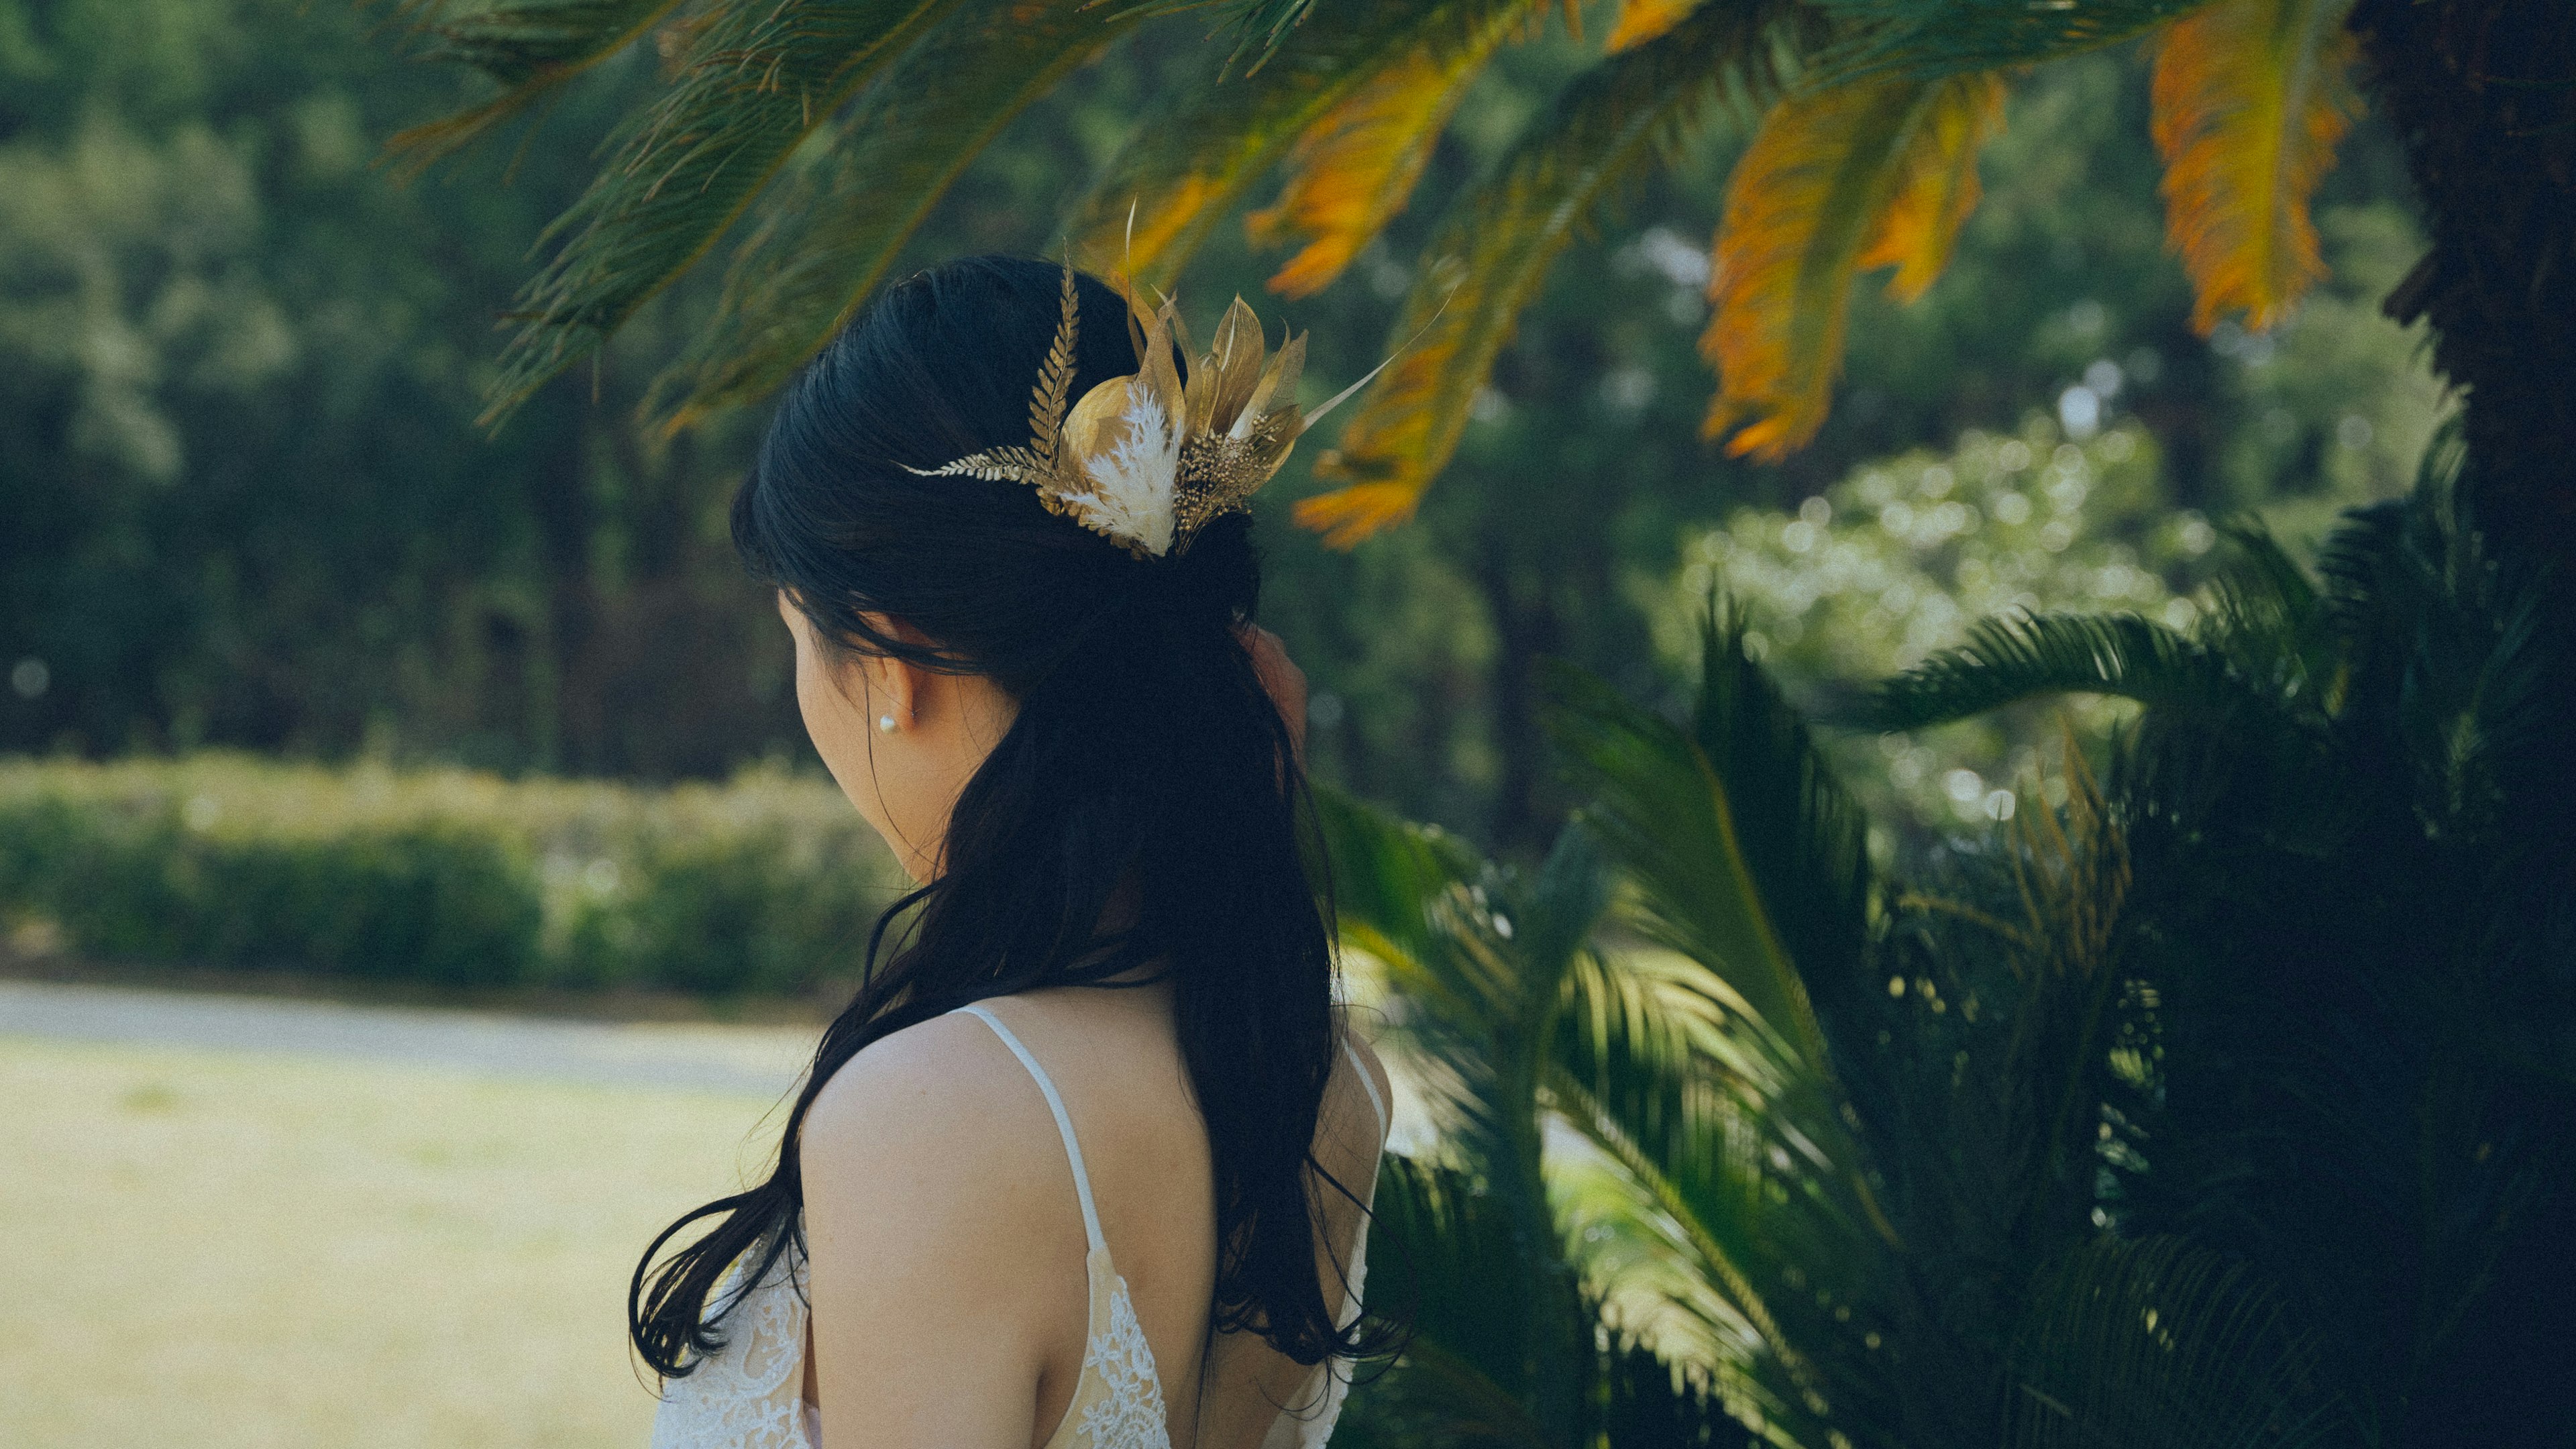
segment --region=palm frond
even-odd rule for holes
[[[2548,698],[2560,685],[2559,645],[2546,627],[2545,585],[2527,568],[2507,570],[2495,566],[2471,517],[2464,516],[2458,471],[2467,460],[2439,439],[2415,496],[2353,511],[2320,551],[2328,591],[2323,610],[2349,666],[2337,721],[2346,743],[2378,771],[2401,770],[2413,779],[2412,812],[2422,827],[2455,840],[2490,834],[2504,824],[2508,798],[2536,782],[2565,777],[2556,737],[2564,714]]]
[[[1814,1343],[1805,1292],[1788,1292],[1786,1324],[1773,1305],[1789,1263],[1816,1264],[1815,1286],[1844,1287],[1878,1258],[1869,1228],[1841,1212],[1808,1212],[1811,1195],[1793,1167],[1812,1148],[1802,1110],[1815,1096],[1790,1079],[1794,1058],[1735,998],[1700,965],[1639,972],[1654,953],[1626,950],[1589,957],[1568,982],[1574,993],[1558,1020],[1549,1096],[1588,1149],[1551,1145],[1548,1177],[1559,1222],[1587,1284],[1616,1328],[1714,1376],[1737,1411],[1766,1423],[1823,1431],[1811,1405],[1823,1395],[1804,1354]],[[1784,1155],[1794,1165],[1787,1173],[1770,1165]]]
[[[2342,23],[2352,0],[2218,0],[2175,22],[2158,45],[2152,92],[2153,135],[2162,157],[2169,243],[2181,256],[2195,288],[2194,327],[2206,335],[2228,312],[2242,312],[2250,328],[2265,329],[2326,272],[2307,205],[2360,105],[2349,76],[2359,45]]]
[[[1982,145],[2003,129],[2005,87],[2000,75],[1985,73],[1952,78],[1936,96],[1895,190],[1878,218],[1875,233],[1855,263],[1860,271],[1893,266],[1888,292],[1904,303],[1918,300],[1945,267],[1961,227],[1981,196],[1977,159]]]
[[[1581,672],[1561,667],[1552,677],[1549,732],[1597,796],[1585,817],[1644,892],[1646,919],[1658,937],[1715,969],[1811,1070],[1824,1073],[1827,1056],[1800,968],[1847,964],[1865,929],[1866,868],[1856,822],[1792,714],[1741,649],[1741,622],[1713,611],[1704,636],[1706,672],[1695,730],[1688,734]],[[1795,953],[1801,943],[1814,954],[1812,963]]]
[[[1317,808],[1331,865],[1335,906],[1346,929],[1360,926],[1383,949],[1411,958],[1427,957],[1440,949],[1433,909],[1455,886],[1476,879],[1481,864],[1465,843],[1433,827],[1401,821],[1379,808],[1335,791],[1317,791]]]
[[[2091,50],[2122,41],[2205,4],[2208,0],[2070,0],[2034,4],[2027,0],[1816,0],[1817,7],[1834,17],[1841,40],[1817,58],[1818,84],[1833,84],[1873,75],[1902,75],[1921,80],[2019,66]]]
[[[1490,176],[1454,202],[1423,257],[1393,340],[1419,339],[1372,386],[1335,449],[1317,460],[1316,473],[1347,486],[1299,501],[1294,517],[1342,548],[1410,515],[1459,442],[1471,400],[1558,253],[1598,204],[1641,171],[1723,99],[1769,94],[1776,85],[1780,29],[1795,7],[1775,0],[1744,4],[1707,5],[1665,35],[1602,61],[1571,83]]]
[[[1565,826],[1526,888],[1508,891],[1520,914],[1507,933],[1516,951],[1533,970],[1532,999],[1554,1003],[1565,971],[1586,947],[1610,902],[1612,883],[1608,864],[1590,832],[1578,821]]]
[[[1555,1216],[1588,1298],[1598,1304],[1606,1327],[1646,1344],[1668,1359],[1692,1364],[1723,1379],[1738,1402],[1756,1402],[1767,1418],[1778,1406],[1753,1367],[1777,1332],[1740,1267],[1763,1262],[1755,1227],[1764,1217],[1763,1181],[1751,1133],[1717,1131],[1699,1140],[1736,1146],[1719,1173],[1665,1174],[1656,1151],[1612,1137],[1607,1143],[1578,1095],[1568,1103],[1569,1119],[1583,1136],[1578,1144],[1551,1143],[1547,1181]],[[1699,1210],[1710,1203],[1724,1206],[1715,1214]]]
[[[1512,1239],[1519,1215],[1502,1211],[1494,1196],[1470,1169],[1424,1164],[1397,1154],[1383,1161],[1373,1208],[1373,1232],[1398,1245],[1412,1282],[1398,1284],[1396,1274],[1372,1275],[1371,1292],[1399,1291],[1415,1308],[1416,1333],[1440,1340],[1450,1352],[1488,1367],[1486,1374],[1510,1393],[1522,1388],[1527,1369],[1517,1361],[1520,1345],[1510,1326],[1525,1315],[1524,1282],[1533,1245]]]
[[[959,174],[1010,119],[1117,38],[1131,23],[1105,11],[1068,4],[1008,11],[974,9],[950,15],[894,60],[831,124],[829,149],[773,192],[761,223],[736,251],[715,316],[658,382],[648,406],[682,425],[716,409],[756,400],[773,390],[831,338],[884,277],[917,227]]]
[[[1622,0],[1618,17],[1604,42],[1605,51],[1614,54],[1662,35],[1686,18],[1702,0]]]
[[[1417,54],[1445,55],[1471,49],[1495,19],[1524,14],[1533,0],[1389,0],[1328,23],[1297,28],[1252,75],[1217,75],[1171,93],[1145,116],[1078,205],[1072,229],[1075,256],[1084,264],[1168,287],[1211,228],[1312,129],[1375,76]]]
[[[1884,730],[1910,730],[1962,719],[2026,699],[2065,693],[2094,693],[2131,699],[2150,706],[2209,714],[2235,706],[2253,696],[2219,656],[2165,625],[2130,614],[2094,615],[2016,613],[1980,620],[1961,645],[1939,652],[1880,686],[1851,714],[1850,724]]]
[[[1774,461],[1808,442],[1822,423],[1842,358],[1849,289],[1858,270],[1897,265],[1891,291],[1909,301],[1926,289],[1946,261],[1952,240],[1977,197],[1975,161],[1979,146],[2000,127],[2003,88],[1994,75],[1966,74],[1927,82],[1904,76],[1876,77],[1792,96],[1774,108],[1730,178],[1724,218],[1715,244],[1710,294],[1714,311],[1700,350],[1718,369],[1720,388],[1703,427],[1707,436],[1728,438],[1727,452]]]
[[[1582,1350],[1589,1325],[1578,1317],[1570,1282],[1559,1281],[1553,1240],[1528,1233],[1528,1212],[1471,1170],[1423,1164],[1392,1154],[1383,1163],[1373,1203],[1372,1248],[1378,1267],[1368,1282],[1369,1308],[1387,1316],[1409,1316],[1413,1336],[1396,1371],[1362,1392],[1395,1402],[1368,1408],[1437,1425],[1445,1442],[1546,1446],[1552,1442],[1530,1405],[1537,1367],[1532,1351],[1569,1355]]]
[[[1690,1373],[1634,1342],[1616,1342],[1601,1356],[1596,1393],[1600,1401],[1602,1442],[1623,1449],[1753,1449],[1762,1442],[1752,1432],[1728,1416],[1722,1396],[1705,1375]]]
[[[2228,760],[2189,794],[2151,779],[2128,800],[2152,922],[2166,1077],[2179,1085],[2144,1124],[2146,1164],[2120,1179],[2124,1222],[2222,1247],[2255,1263],[2301,1305],[2338,1387],[2366,1423],[2470,1423],[2528,1419],[2547,1372],[2529,1345],[2567,1293],[2567,1195],[2541,1186],[2564,1178],[2570,1140],[2565,1074],[2568,1034],[2568,713],[2570,667],[2565,630],[2535,627],[2533,575],[2493,564],[2452,490],[2462,458],[2444,438],[2431,450],[2415,496],[2351,513],[2321,553],[2336,659],[2322,740],[2330,775],[2284,780],[2221,728],[2197,728],[2168,747]]]
[[[2013,999],[1993,1004],[2010,1015],[1991,1102],[2001,1109],[1993,1140],[2018,1159],[1996,1185],[2022,1194],[2015,1206],[2035,1219],[2060,1225],[2080,1222],[2094,1200],[2100,1105],[2112,1091],[2108,1061],[2126,977],[2122,964],[2133,875],[2128,842],[2070,730],[2064,740],[2065,806],[2016,812],[2006,861],[2022,908],[2021,925],[2003,951],[2015,976]]]
[[[1247,230],[1257,244],[1275,246],[1302,239],[1305,245],[1268,281],[1272,290],[1293,298],[1311,295],[1333,282],[1357,254],[1404,207],[1455,108],[1497,47],[1527,21],[1514,7],[1498,7],[1463,44],[1420,43],[1374,73],[1303,131],[1289,156],[1290,176],[1275,203],[1246,217]]]
[[[1216,34],[1231,30],[1237,43],[1227,62],[1229,69],[1246,65],[1256,73],[1266,67],[1281,49],[1309,31],[1304,25],[1317,0],[1134,0],[1129,13],[1154,17],[1197,11],[1231,12],[1214,27]]]
[[[611,158],[585,192],[547,231],[561,246],[518,298],[519,329],[505,352],[485,421],[503,418],[552,376],[594,350],[645,301],[694,263],[738,217],[799,142],[912,42],[958,7],[962,0],[780,0],[715,10],[690,44],[679,80],[663,98],[620,128]]]
[[[2043,1273],[2013,1352],[2006,1443],[2014,1449],[2297,1449],[2341,1440],[2353,1427],[2344,1411],[2317,1383],[2317,1345],[2294,1321],[2282,1296],[2242,1264],[2178,1238],[2160,1237],[2131,1242],[2106,1240],[2071,1254]]]
[[[386,155],[396,160],[401,174],[413,175],[459,150],[574,77],[643,36],[675,8],[680,0],[510,0],[461,15],[448,15],[444,7],[426,6],[414,32],[422,39],[418,59],[465,65],[497,80],[504,89],[492,99],[452,115],[405,129],[387,140]]]
[[[2287,705],[2307,711],[2330,710],[2340,651],[2322,593],[2258,520],[2223,526],[2227,555],[2206,586],[2207,606],[2194,632],[2198,642],[2221,658],[2238,677]]]

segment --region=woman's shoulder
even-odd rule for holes
[[[811,1112],[859,1113],[880,1099],[934,1091],[973,1090],[989,1076],[984,1045],[990,1042],[993,1056],[1005,1054],[996,1036],[979,1021],[964,1013],[948,1013],[908,1025],[871,1041],[841,1065],[819,1091]]]
[[[1007,1049],[991,1030],[970,1015],[948,1014],[912,1024],[871,1042],[839,1067],[817,1092],[797,1133],[800,1166],[809,1184],[829,1188],[840,1179],[880,1184],[908,1183],[926,1191],[992,1185],[1027,1174],[1057,1138],[1051,1118]]]

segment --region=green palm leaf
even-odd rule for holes
[[[1972,627],[1965,643],[1937,653],[1881,686],[1853,713],[1852,724],[1884,730],[1915,729],[1968,717],[2025,699],[2064,693],[2097,693],[2131,699],[2153,707],[2210,714],[2245,701],[2250,693],[2219,655],[2166,626],[2132,615],[2020,614],[1987,618]]]
[[[916,228],[965,167],[1012,117],[1117,38],[1132,23],[1104,10],[1069,4],[1007,12],[976,8],[953,14],[930,29],[883,70],[831,126],[831,145],[765,203],[765,218],[735,256],[715,318],[659,381],[649,407],[676,407],[679,423],[720,407],[753,401],[774,389],[829,340],[885,275]]]
[[[1782,0],[1752,0],[1743,4],[1708,4],[1663,36],[1604,60],[1571,83],[1489,177],[1455,200],[1423,254],[1417,281],[1391,339],[1410,346],[1369,390],[1336,448],[1317,460],[1316,473],[1347,486],[1299,502],[1296,519],[1343,547],[1412,514],[1426,488],[1456,450],[1471,400],[1559,252],[1603,201],[1644,171],[1723,100],[1768,96],[1777,86],[1781,39],[1796,8]]]
[[[781,0],[716,9],[689,49],[682,78],[664,98],[620,129],[613,156],[582,197],[547,232],[563,245],[522,292],[517,313],[522,327],[505,352],[486,421],[503,418],[548,379],[595,348],[651,296],[695,262],[736,219],[791,151],[887,63],[964,0]]]
[[[1473,1172],[1390,1156],[1383,1165],[1374,1201],[1371,1248],[1379,1265],[1367,1284],[1372,1311],[1408,1316],[1414,1333],[1401,1365],[1383,1387],[1392,1403],[1371,1409],[1435,1426],[1443,1443],[1550,1445],[1551,1437],[1531,1411],[1530,1398],[1539,1368],[1532,1351],[1543,1337],[1555,1351],[1580,1351],[1582,1325],[1572,1319],[1550,1324],[1538,1318],[1549,1309],[1545,1282],[1554,1270],[1553,1242],[1529,1237],[1525,1212]]]
[[[1722,1396],[1704,1375],[1687,1374],[1638,1344],[1617,1343],[1601,1358],[1599,1389],[1604,1443],[1623,1449],[1751,1449],[1761,1441],[1726,1414]]]
[[[1093,264],[1128,267],[1141,279],[1169,284],[1209,232],[1311,127],[1360,86],[1419,47],[1441,52],[1473,47],[1497,19],[1526,11],[1535,0],[1385,0],[1328,23],[1297,28],[1254,74],[1216,76],[1174,92],[1149,113],[1086,194],[1073,227],[1076,255]]]
[[[1833,17],[1843,38],[1819,58],[1817,84],[1837,84],[1864,74],[1898,72],[1925,79],[2022,65],[2115,44],[2205,4],[2206,0],[1904,0],[1815,0],[1817,7]]]
[[[1853,1244],[1836,1213],[1806,1213],[1808,1193],[1778,1179],[1765,1163],[1789,1123],[1708,1062],[1602,1064],[1577,1060],[1558,1069],[1549,1094],[1590,1151],[1552,1149],[1548,1184],[1588,1290],[1602,1301],[1614,1327],[1711,1376],[1731,1404],[1803,1443],[1825,1441],[1827,1424],[1812,1408],[1819,1387],[1804,1350],[1835,1335],[1828,1313],[1800,1292],[1774,1297],[1792,1262],[1816,1265],[1811,1282],[1840,1289],[1869,1272],[1878,1257],[1870,1243]]]
[[[451,17],[435,6],[416,28],[423,41],[420,59],[468,65],[500,82],[505,89],[494,99],[449,117],[404,130],[388,140],[387,154],[400,158],[403,174],[412,174],[461,149],[504,120],[642,36],[677,6],[679,0],[519,0]]]
[[[1160,16],[1190,11],[1217,10],[1234,12],[1219,28],[1233,30],[1238,42],[1228,64],[1241,63],[1249,56],[1252,70],[1263,69],[1280,49],[1291,43],[1291,37],[1306,34],[1302,26],[1317,0],[1134,0],[1133,13]]]
[[[1557,744],[1598,794],[1586,817],[1641,887],[1647,923],[1660,939],[1716,969],[1809,1071],[1829,1077],[1825,1042],[1808,997],[1807,979],[1850,969],[1866,933],[1868,884],[1861,823],[1813,749],[1804,726],[1741,647],[1744,625],[1722,602],[1713,606],[1703,634],[1703,680],[1692,734],[1629,703],[1606,685],[1569,668],[1556,671],[1548,723]]]
[[[2317,1346],[2294,1322],[2283,1300],[2243,1265],[2175,1237],[2103,1242],[2077,1251],[2043,1274],[2013,1350],[2006,1442],[2013,1449],[2289,1449],[2341,1440],[2352,1428],[2346,1413],[2317,1383]]]
[[[1463,842],[1433,827],[1406,823],[1375,807],[1334,791],[1316,791],[1318,817],[1332,870],[1334,904],[1343,934],[1392,964],[1434,961],[1445,949],[1434,910],[1453,887],[1475,878],[1480,863]],[[1482,1010],[1487,1002],[1462,999],[1455,1003],[1461,1010]]]

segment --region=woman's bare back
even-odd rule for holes
[[[1206,1337],[1215,1279],[1213,1184],[1206,1133],[1188,1085],[1164,988],[1060,988],[984,1003],[1052,1077],[1078,1138],[1107,1248],[1127,1288],[1160,1379],[1174,1445],[1184,1449],[1255,1449],[1299,1442],[1283,1412],[1305,1419],[1322,1409],[1324,1380],[1249,1333]],[[944,1082],[917,1082],[925,1101],[953,1103],[974,1143],[958,1145],[1010,1164],[1012,1288],[999,1332],[1026,1336],[1026,1359],[1036,1366],[1028,1443],[1040,1449],[1061,1420],[1081,1375],[1089,1320],[1084,1261],[1086,1246],[1071,1169],[1041,1091],[997,1036],[971,1018],[947,1016],[895,1034],[852,1062],[900,1055],[908,1064],[864,1073],[889,1080],[862,1089],[879,1096],[904,1079],[933,1075]],[[1321,1108],[1314,1155],[1328,1172],[1364,1200],[1375,1179],[1388,1099],[1383,1067],[1354,1037],[1338,1059]],[[1341,1192],[1318,1183],[1318,1255],[1328,1304],[1342,1308],[1344,1276],[1362,1232],[1364,1210]],[[809,1157],[840,1114],[829,1105],[836,1078],[805,1128]],[[809,1351],[804,1396],[822,1403],[836,1375]],[[818,1288],[815,1310],[828,1356],[832,1307]],[[830,1192],[830,1171],[808,1185],[810,1211],[817,1192]],[[825,1266],[817,1285],[842,1281]]]

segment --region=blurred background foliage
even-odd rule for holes
[[[655,787],[537,778],[514,780],[462,770],[331,769],[204,751],[179,761],[0,761],[0,911],[18,922],[0,952],[264,971],[284,966],[351,980],[443,988],[533,988],[554,993],[655,990],[719,998],[776,997],[825,1002],[854,988],[864,934],[897,887],[887,852],[829,781],[768,769],[747,769],[726,782]]]
[[[0,0],[0,638],[0,748],[96,755],[213,745],[580,774],[720,778],[746,760],[802,758],[783,637],[731,564],[721,512],[757,418],[729,412],[670,436],[638,420],[652,374],[706,323],[721,279],[688,276],[494,433],[473,426],[497,371],[494,329],[542,226],[577,196],[609,122],[662,83],[651,46],[610,59],[511,133],[402,186],[373,164],[385,137],[487,93],[449,69],[403,58],[382,12],[280,0]],[[2038,70],[2010,93],[2010,125],[1983,153],[1984,195],[1945,274],[1912,306],[1856,290],[1846,371],[1816,443],[1776,466],[1723,457],[1694,434],[1711,385],[1693,344],[1706,321],[1707,251],[1742,128],[1712,125],[1616,203],[1617,225],[1575,241],[1504,351],[1421,523],[1336,554],[1281,519],[1271,529],[1271,620],[1314,676],[1316,761],[1326,779],[1527,856],[1566,806],[1539,731],[1535,662],[1568,657],[1644,694],[1667,688],[1655,648],[1713,539],[1778,529],[1819,497],[1843,520],[1880,459],[1961,455],[2042,424],[2090,450],[2132,439],[2120,505],[2088,505],[2059,561],[2001,595],[2086,601],[2116,555],[2150,603],[2196,583],[2196,554],[2141,532],[2174,510],[2269,516],[2295,545],[2342,506],[2399,490],[2439,408],[2419,336],[2378,316],[2375,302],[2421,248],[2394,143],[2370,120],[2347,138],[2316,202],[2331,278],[2272,333],[2193,333],[2189,284],[2163,245],[2142,58],[2118,48]],[[1143,101],[1202,73],[1207,21],[1185,15],[1147,25],[1042,96],[969,165],[902,254],[923,263],[964,250],[1047,251],[1064,210],[1117,149]],[[1503,153],[1551,92],[1598,56],[1612,7],[1596,6],[1582,38],[1557,27],[1503,48],[1463,92],[1408,205],[1328,289],[1271,309],[1315,333],[1318,378],[1353,378],[1372,364],[1441,206]],[[1876,616],[1817,604],[1786,570],[1742,582],[1793,688],[1814,693],[1930,646],[1881,647]],[[1978,524],[1944,547],[1889,549],[1874,572],[1930,619],[1975,617],[2023,538],[1979,509]],[[1193,310],[1259,287],[1288,254],[1215,226],[1184,281]],[[2027,731],[1946,736],[1940,765],[2008,781]],[[1310,447],[1261,501],[1271,515],[1309,492]],[[1954,818],[1947,798],[1910,786],[1927,825]]]

